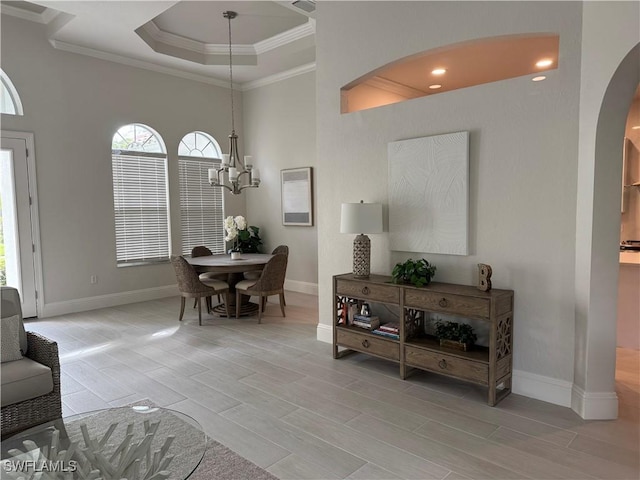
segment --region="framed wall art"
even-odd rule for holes
[[[284,226],[313,226],[312,179],[312,167],[302,167],[304,168],[285,169],[281,170],[282,220]]]
[[[389,192],[389,219],[390,249],[395,251],[463,255],[468,255],[469,152],[469,132],[463,131],[453,133],[393,142],[388,144]]]

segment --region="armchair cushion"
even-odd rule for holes
[[[22,358],[22,353],[19,333],[22,326],[20,315],[15,315],[7,318],[2,318],[0,329],[0,339],[1,343],[0,357],[1,363],[19,360]]]
[[[0,309],[0,316],[4,319],[18,315],[20,319],[19,335],[20,347],[22,355],[26,355],[28,350],[28,344],[25,329],[22,320],[21,302],[18,290],[15,288],[6,286],[2,286],[0,289],[1,300]]]
[[[3,363],[1,371],[1,405],[2,407],[38,397],[49,393],[53,391],[53,380],[51,368],[26,357],[18,360]]]

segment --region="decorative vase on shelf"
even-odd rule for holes
[[[231,254],[231,259],[233,260],[237,260],[241,258],[241,252],[237,251],[232,251]]]

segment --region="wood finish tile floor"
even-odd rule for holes
[[[178,323],[179,297],[30,321],[26,327],[58,341],[61,354],[64,415],[136,402],[145,399],[190,415],[200,422],[206,434],[282,479],[633,479],[639,479],[639,357],[637,351],[619,351],[618,384],[621,417],[614,421],[584,421],[569,409],[512,394],[494,408],[486,406],[484,389],[420,371],[404,381],[399,379],[397,365],[357,353],[334,361],[330,345],[316,341],[317,297],[287,291],[287,318],[281,318],[277,303],[269,303],[261,326],[253,318],[233,319],[205,316],[200,328],[195,309],[187,310],[183,323]]]

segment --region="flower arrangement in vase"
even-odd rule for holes
[[[226,233],[225,242],[232,242],[232,246],[228,251],[232,256],[232,258],[239,258],[239,253],[259,253],[262,241],[259,235],[259,227],[253,226],[249,226],[243,216],[227,216],[224,221],[224,228]]]

